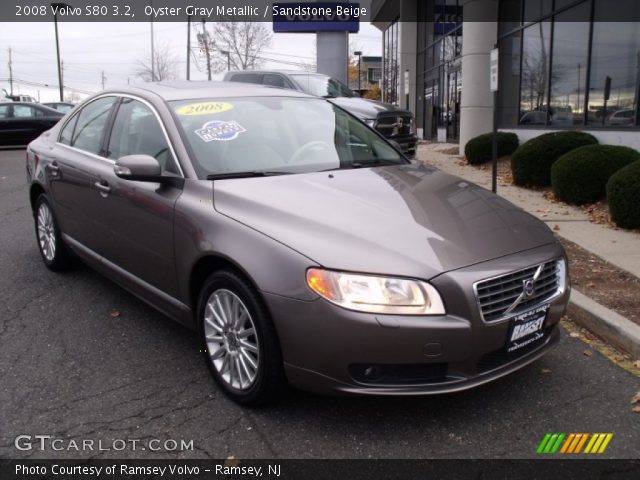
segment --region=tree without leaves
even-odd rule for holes
[[[137,66],[135,74],[145,81],[159,81],[171,79],[175,79],[177,76],[176,72],[177,68],[177,60],[174,54],[172,54],[167,44],[154,47],[154,64],[152,69],[151,55],[144,59],[136,62]]]
[[[229,62],[231,69],[240,70],[254,69],[259,67],[261,63],[260,53],[271,45],[272,34],[264,24],[259,22],[236,22],[228,21],[212,23],[210,27],[196,35],[201,52],[206,57],[206,47],[208,47],[212,72],[219,72],[227,70],[227,56],[220,52],[229,51]],[[208,58],[204,58],[205,64]]]

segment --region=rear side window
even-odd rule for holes
[[[230,80],[234,82],[249,83],[253,83],[260,84],[262,75],[253,73],[240,73],[232,76]]]
[[[1,105],[0,103],[0,118],[7,118],[9,115],[9,105]]]
[[[73,134],[74,128],[78,118],[78,115],[75,115],[69,120],[62,130],[60,135],[59,142],[66,145],[70,145]]]
[[[262,84],[266,85],[284,88],[286,87],[284,79],[281,75],[271,74],[265,74],[263,80]]]
[[[75,128],[71,142],[71,146],[95,154],[100,154],[105,128],[111,108],[115,100],[115,97],[104,97],[87,104],[79,113]]]
[[[140,154],[149,155],[157,159],[163,170],[178,174],[178,169],[159,121],[150,108],[142,102],[129,98],[124,98],[121,103],[115,120],[109,142],[108,157],[114,160],[127,155]]]

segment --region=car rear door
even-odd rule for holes
[[[63,233],[93,252],[100,255],[104,252],[108,240],[101,232],[101,210],[104,192],[95,186],[95,180],[102,172],[113,169],[113,162],[104,157],[104,142],[106,129],[116,100],[116,96],[104,96],[96,99],[87,104],[67,121],[63,127],[52,152],[46,170],[50,180],[50,187],[55,203],[56,213]]]
[[[173,235],[174,207],[176,201],[182,192],[181,188],[158,183],[127,180],[116,176],[112,168],[101,172],[95,180],[107,193],[103,195],[100,213],[105,229],[104,235],[110,239],[104,254],[106,259],[148,284],[172,296],[177,296],[177,284],[175,272]],[[108,140],[107,156],[112,162],[126,155],[143,154],[153,156],[161,165],[163,175],[182,177],[182,173],[162,123],[153,106],[144,100],[125,96],[121,98]]]

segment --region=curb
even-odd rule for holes
[[[576,323],[588,329],[611,344],[631,354],[634,359],[640,358],[640,327],[626,318],[615,312],[603,306],[576,290],[572,289],[570,300],[568,308],[568,312]]]

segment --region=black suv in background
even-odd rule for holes
[[[361,119],[388,139],[397,142],[405,155],[410,158],[415,158],[417,139],[414,122],[413,115],[410,111],[401,109],[391,104],[361,98],[346,86],[336,79],[323,74],[294,71],[230,71],[225,74],[224,81],[260,84],[296,90],[320,97],[328,98],[333,103],[341,107]]]

